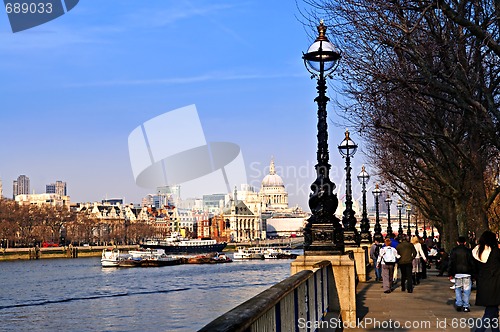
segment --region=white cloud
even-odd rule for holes
[[[187,77],[180,77],[149,79],[114,80],[97,82],[79,83],[66,85],[69,87],[85,87],[102,86],[135,85],[162,85],[185,84],[210,81],[224,81],[247,80],[274,79],[287,78],[304,77],[303,73],[283,75],[281,74],[242,74],[220,73],[209,73],[203,75]]]

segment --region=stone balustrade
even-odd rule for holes
[[[340,312],[336,310],[339,304],[331,261],[320,261],[311,266],[310,270],[303,270],[278,283],[211,322],[200,330],[205,332],[224,331],[232,332],[245,331],[310,331],[310,325],[321,321],[326,314],[330,317],[337,317],[340,321]]]

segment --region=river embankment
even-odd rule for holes
[[[68,246],[64,247],[44,247],[40,248],[36,247],[26,248],[4,248],[0,249],[0,261],[15,260],[30,260],[35,259],[58,258],[69,258],[92,257],[100,257],[103,249],[111,247],[109,246]],[[140,247],[137,245],[120,245],[115,248],[126,251],[131,250],[135,250]]]

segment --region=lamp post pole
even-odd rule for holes
[[[381,241],[383,240],[382,231],[381,224],[380,226],[379,211],[379,197],[381,194],[378,183],[375,183],[375,189],[371,192],[374,196],[375,200],[375,204],[376,220],[374,228],[374,239]]]
[[[423,225],[423,234],[422,238],[425,240],[427,239],[426,224],[426,222],[424,218]]]
[[[326,106],[329,99],[326,95],[327,86],[326,79],[336,68],[341,57],[340,52],[331,44],[326,35],[327,28],[322,21],[318,27],[318,37],[303,56],[304,63],[308,71],[312,74],[312,78],[316,77],[318,96],[314,99],[318,106],[317,114],[318,120],[317,128],[318,132],[317,137],[318,141],[317,148],[316,180],[311,185],[312,192],[309,199],[309,204],[312,214],[304,228],[304,252],[319,255],[344,254],[343,232],[340,220],[334,215],[338,205],[338,197],[334,194],[335,184],[329,179],[329,171],[331,167],[329,163],[327,117],[327,110]]]
[[[360,233],[361,243],[371,243],[372,239],[371,234],[369,230],[370,229],[369,220],[367,216],[366,195],[366,185],[368,182],[370,177],[366,170],[364,164],[361,171],[357,177],[362,186],[362,217],[360,225],[361,232]]]
[[[401,239],[404,234],[403,235],[402,218],[402,214],[403,204],[401,201],[401,199],[399,199],[397,203],[397,207],[399,211],[399,222],[398,235],[398,239],[401,240]]]
[[[410,222],[411,205],[409,204],[408,203],[406,208],[407,218],[407,234],[409,238],[411,237]]]
[[[391,224],[390,215],[390,208],[392,201],[391,197],[390,199],[390,194],[387,194],[387,197],[385,201],[387,205],[387,232],[386,236],[390,236],[393,232]]]
[[[125,228],[124,239],[125,245],[128,245],[128,229],[130,225],[130,220],[128,216],[126,214],[124,217],[124,224]]]
[[[351,164],[350,160],[355,154],[358,147],[355,142],[350,139],[349,131],[346,128],[345,134],[345,138],[338,147],[340,154],[346,159],[346,165],[345,169],[346,173],[346,202],[345,200],[346,207],[343,213],[342,222],[344,229],[344,246],[359,246],[359,236],[356,227],[356,221],[355,214],[352,208],[353,204],[352,199],[351,176]]]
[[[417,236],[419,236],[418,225],[418,219],[416,215],[415,217],[415,236],[419,237]]]

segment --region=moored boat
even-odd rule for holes
[[[149,240],[140,246],[144,248],[157,249],[161,249],[170,254],[175,253],[201,253],[220,252],[226,247],[227,243],[223,242],[218,243],[216,240],[210,239],[187,239],[180,237],[178,233],[173,233],[172,235],[164,240]]]
[[[102,267],[115,267],[119,266],[119,264],[120,260],[124,259],[126,255],[121,254],[119,250],[117,249],[111,248],[107,248],[102,250],[101,263]]]
[[[225,254],[216,252],[217,253],[212,253],[204,255],[200,255],[187,258],[187,263],[190,264],[210,264],[223,263],[227,263],[232,262],[232,259],[230,258],[226,255]]]
[[[264,255],[261,250],[260,248],[255,248],[257,247],[250,248],[238,247],[236,252],[234,252],[233,257],[233,259],[237,260],[254,259],[264,259]]]
[[[181,264],[183,262],[182,258],[170,256],[166,255],[165,251],[161,249],[145,249],[139,250],[129,251],[129,257],[125,259],[120,260],[118,264],[119,267],[155,267],[177,265]]]
[[[267,247],[263,249],[264,258],[267,259],[293,259],[297,258],[298,255],[291,252],[290,250],[276,247]]]

